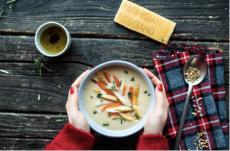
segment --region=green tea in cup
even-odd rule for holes
[[[70,44],[70,35],[67,29],[62,25],[56,22],[47,22],[39,27],[36,33],[35,38],[35,42],[36,46],[40,52],[46,56],[53,57],[58,56],[62,54],[69,48]]]

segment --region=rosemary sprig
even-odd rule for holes
[[[4,9],[0,11],[0,16],[4,16],[3,15],[5,11]]]
[[[46,67],[45,63],[41,62],[41,59],[39,58],[35,58],[34,61],[35,68],[38,70],[40,77],[42,74],[42,70],[44,69],[49,72],[53,72],[48,68]]]
[[[4,15],[7,11],[8,9],[12,12],[13,12],[15,4],[17,1],[18,0],[10,0],[6,1],[5,5],[4,3],[0,11],[0,17]]]
[[[6,2],[7,6],[10,10],[12,13],[13,11],[16,0],[10,0]]]

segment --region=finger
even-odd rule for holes
[[[144,71],[151,80],[152,82],[155,86],[161,83],[161,81],[149,70],[145,68],[143,69]]]
[[[90,70],[88,69],[82,73],[73,83],[72,86],[74,87],[78,87],[80,84],[83,78],[88,74]]]
[[[163,85],[161,82],[160,84],[158,84],[155,90],[156,100],[156,104],[157,108],[162,109],[167,109],[168,107],[168,101],[164,90]]]
[[[78,97],[77,88],[75,87],[71,87],[69,91],[69,95],[67,103],[69,110],[76,111],[78,111]]]

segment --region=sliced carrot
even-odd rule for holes
[[[132,103],[133,105],[137,105],[139,92],[139,85],[137,85],[137,87],[133,89]]]
[[[137,101],[137,97],[135,96],[137,96],[137,92],[135,88],[133,90],[132,100],[132,104],[135,105]]]
[[[108,113],[110,117],[111,116],[119,116],[121,114],[117,113]]]
[[[126,84],[124,84],[122,92],[122,96],[125,96],[127,87]]]
[[[110,74],[109,72],[105,71],[103,72],[106,80],[110,83],[111,83]]]
[[[136,94],[138,98],[139,94],[140,86],[138,83],[136,90],[137,94]]]
[[[119,79],[114,75],[113,74],[113,78],[115,83],[118,88],[120,87],[121,83]]]
[[[133,93],[133,87],[131,85],[129,88],[129,95],[128,96],[132,103]]]
[[[102,111],[106,111],[104,110],[108,109],[122,105],[123,104],[119,102],[117,103],[113,103],[106,105],[102,108]]]
[[[100,72],[97,72],[96,74],[98,81],[102,82],[103,84],[107,85],[107,83],[102,76]]]
[[[97,85],[104,91],[109,95],[115,96],[115,95],[111,90],[107,89],[105,84],[101,82],[97,81],[96,80]]]

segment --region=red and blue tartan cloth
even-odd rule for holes
[[[198,46],[185,46],[181,48],[175,47],[167,47],[154,53],[153,60],[153,65],[154,65],[159,77],[163,83],[170,106],[168,120],[164,132],[169,140],[170,148],[173,149],[175,142],[176,135],[179,125],[181,116],[186,98],[188,87],[183,77],[183,67],[190,57],[191,55],[198,54],[204,57],[208,65],[208,70],[205,79],[198,85],[193,87],[192,97],[191,97],[181,140],[179,148],[183,150],[188,149],[193,150],[200,149],[204,150],[209,149],[229,149],[229,129],[228,108],[225,99],[226,92],[225,88],[223,56],[222,51],[210,48],[206,48]]]

